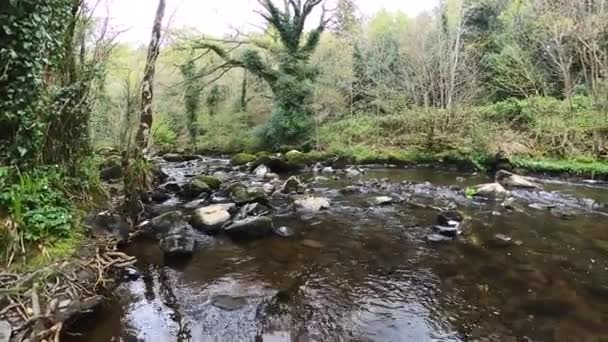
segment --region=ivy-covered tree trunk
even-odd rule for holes
[[[137,133],[135,139],[135,147],[130,151],[126,151],[123,156],[125,204],[123,209],[133,225],[140,220],[140,215],[143,210],[141,203],[142,194],[146,192],[151,184],[150,180],[151,166],[146,158],[153,120],[153,98],[154,96],[153,85],[155,74],[156,61],[159,55],[161,38],[162,20],[164,16],[166,0],[159,0],[159,2],[154,21],[151,39],[148,50],[141,91],[141,104],[140,121]]]
[[[166,0],[159,0],[159,4],[157,10],[152,31],[152,36],[148,48],[147,57],[142,84],[141,110],[140,115],[140,121],[136,137],[136,142],[137,148],[140,152],[145,153],[148,147],[150,134],[153,122],[153,110],[152,106],[153,102],[154,90],[153,84],[156,70],[156,61],[158,57],[160,49],[162,22],[165,10]]]

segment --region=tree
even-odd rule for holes
[[[187,119],[187,125],[191,143],[195,147],[199,130],[198,121],[198,112],[200,105],[200,96],[201,90],[196,75],[197,73],[195,60],[191,57],[185,64],[180,66],[180,70],[184,80],[183,82],[184,90],[184,102]]]
[[[146,191],[150,187],[149,174],[149,170],[147,167],[146,157],[151,131],[153,120],[153,116],[154,80],[156,68],[156,61],[160,52],[162,21],[165,9],[165,0],[159,0],[153,26],[151,39],[148,47],[147,56],[141,88],[140,119],[135,141],[135,147],[126,151],[123,156],[123,167],[125,171],[124,180],[124,188],[125,196],[124,209],[132,224],[139,221],[139,216],[141,212],[140,198],[142,193]]]
[[[225,61],[227,65],[244,68],[253,74],[265,80],[269,85],[272,91],[274,99],[274,108],[269,121],[261,132],[262,138],[268,148],[281,148],[306,144],[312,132],[312,114],[309,106],[309,102],[313,92],[313,84],[317,75],[317,70],[309,64],[311,55],[319,44],[320,37],[330,21],[325,18],[325,9],[323,9],[319,24],[306,35],[304,31],[305,25],[313,10],[324,0],[286,0],[284,8],[279,8],[270,0],[258,0],[263,9],[260,13],[267,23],[272,31],[276,32],[280,45],[278,49],[274,46],[258,42],[253,44],[259,49],[248,48],[239,57],[235,57],[220,45],[204,41],[196,47],[203,49],[210,49]],[[265,61],[260,52],[261,47],[273,61],[269,62]]]

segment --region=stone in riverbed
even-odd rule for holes
[[[192,237],[184,235],[170,235],[160,241],[160,247],[167,256],[187,256],[191,255],[194,251],[195,247],[195,241]]]
[[[458,236],[460,233],[460,229],[459,231],[458,225],[454,226],[444,226],[438,225],[433,228],[439,233],[439,234],[450,238]]]
[[[182,190],[180,185],[178,183],[174,182],[170,182],[163,184],[161,187],[170,192],[177,193],[181,191]]]
[[[327,198],[319,197],[308,197],[295,200],[294,203],[296,211],[301,212],[313,213],[320,211],[324,209],[330,209],[330,202]]]
[[[11,324],[6,321],[0,321],[0,342],[9,342],[12,332],[12,328]]]
[[[284,194],[288,194],[293,192],[297,193],[302,192],[305,190],[305,186],[303,182],[301,181],[299,177],[295,176],[291,176],[290,178],[285,181],[280,190],[280,192]]]
[[[257,202],[258,203],[263,203],[263,204],[268,202],[268,197],[262,188],[254,188],[248,189],[244,186],[238,183],[231,186],[228,190],[231,200],[237,204],[240,205]]]
[[[143,235],[151,238],[160,239],[164,238],[172,233],[180,230],[188,225],[185,221],[184,217],[181,212],[177,211],[173,211],[158,216],[152,219],[148,222],[140,226],[143,232]]]
[[[199,175],[195,177],[194,176],[193,180],[197,180],[202,182],[206,184],[213,190],[217,190],[220,188],[222,181],[216,177],[207,175]]]
[[[426,237],[426,239],[427,241],[437,243],[435,242],[439,242],[452,241],[453,239],[449,237],[439,234],[431,234]]]
[[[371,199],[370,202],[373,205],[380,206],[393,204],[394,203],[394,199],[392,197],[386,196],[379,196]]]
[[[502,234],[495,234],[491,240],[490,241],[490,245],[494,246],[495,247],[508,247],[515,244],[515,243],[512,238],[506,235]]]
[[[262,216],[260,217],[249,217],[242,220],[236,221],[224,229],[225,233],[230,237],[234,239],[241,240],[253,239],[266,237],[272,234],[273,230],[273,225],[271,217]]]
[[[229,311],[233,311],[241,308],[247,305],[247,300],[242,297],[236,297],[225,295],[216,295],[211,300],[212,305],[223,310]]]
[[[569,210],[564,208],[552,208],[551,210],[550,208],[550,213],[554,216],[563,220],[572,220],[576,218],[576,214],[573,210]]]
[[[231,216],[229,210],[233,210],[237,207],[233,204],[217,204],[197,209],[194,213],[190,221],[190,222],[194,228],[201,230],[207,233],[215,233],[219,232],[222,226],[230,220]]]
[[[495,177],[496,181],[508,188],[514,188],[537,189],[541,189],[540,185],[534,182],[533,182],[531,178],[518,175],[504,170],[501,170],[496,173]]]
[[[262,204],[256,203],[250,203],[245,205],[241,208],[236,216],[235,220],[241,220],[251,216],[255,217],[258,216],[262,216],[270,214],[270,209]]]
[[[168,153],[162,156],[163,159],[168,162],[181,162],[199,159],[199,157],[194,155],[181,154],[177,153]]]
[[[209,201],[209,199],[207,198],[203,198],[195,200],[194,200],[184,204],[184,208],[187,209],[197,209],[207,205]]]
[[[157,203],[162,203],[166,201],[171,198],[167,191],[161,188],[155,190],[150,194],[150,198],[152,202]]]
[[[314,240],[306,239],[307,240],[303,240],[301,243],[303,246],[316,249],[320,249],[325,247],[323,243]]]
[[[295,234],[294,230],[291,228],[289,227],[283,226],[274,229],[274,233],[279,236],[284,238],[288,238],[294,236]]]
[[[97,214],[92,214],[86,217],[84,223],[98,233],[108,234],[117,238],[122,241],[127,240],[129,234],[130,228],[125,219],[121,216],[108,211],[104,211]]]
[[[254,173],[256,177],[263,178],[267,175],[270,171],[268,167],[262,164],[255,168],[256,169],[252,172]]]
[[[197,178],[193,178],[189,183],[184,186],[181,195],[186,198],[193,199],[198,198],[202,194],[209,194],[212,192],[212,188],[205,182]]]
[[[508,195],[508,191],[499,183],[489,183],[485,184],[481,184],[473,187],[474,192],[473,195],[478,196],[491,198],[500,197],[504,197]]]
[[[465,219],[464,218],[463,216],[460,212],[456,211],[444,211],[440,213],[439,213],[437,221],[438,224],[442,226],[456,226]]]

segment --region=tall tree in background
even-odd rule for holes
[[[184,104],[188,122],[187,123],[190,139],[192,146],[196,145],[197,138],[199,130],[198,121],[198,111],[200,107],[200,95],[202,90],[198,83],[196,63],[194,59],[190,58],[185,64],[180,66],[180,71],[184,80]]]
[[[319,43],[321,35],[329,23],[323,10],[320,21],[316,28],[305,35],[305,24],[314,9],[321,4],[324,0],[287,0],[283,9],[279,7],[270,0],[258,0],[263,9],[260,14],[266,21],[271,29],[277,33],[280,47],[255,45],[262,48],[274,61],[266,63],[259,50],[247,49],[238,57],[234,57],[221,46],[207,42],[203,42],[197,47],[212,50],[225,61],[228,65],[245,68],[253,74],[263,79],[269,84],[274,96],[274,110],[268,123],[262,132],[262,139],[269,148],[279,148],[300,145],[308,143],[313,127],[312,115],[309,105],[313,91],[313,85],[318,71],[310,65],[309,60]]]

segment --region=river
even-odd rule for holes
[[[373,168],[358,179],[315,179],[313,174],[301,174],[316,194],[332,199],[331,209],[311,215],[302,215],[282,208],[283,202],[276,203],[273,219],[275,226],[288,226],[296,232],[292,238],[271,237],[247,242],[234,242],[223,236],[199,236],[199,247],[191,259],[165,259],[156,242],[143,240],[130,245],[125,251],[137,257],[139,278],[119,284],[110,302],[89,320],[84,320],[64,335],[66,341],[263,341],[267,342],[316,341],[608,341],[608,218],[602,210],[578,210],[583,197],[596,209],[608,203],[607,185],[544,180],[544,196],[533,190],[514,193],[523,210],[508,210],[499,201],[451,197],[451,193],[466,186],[490,181],[486,175],[427,169]],[[453,241],[432,242],[428,240],[438,216],[437,208],[456,208],[471,218],[467,234]],[[229,170],[224,160],[209,159],[188,164],[166,163],[163,168],[179,183],[202,171]],[[573,205],[577,211],[567,217],[529,206],[536,197]],[[404,196],[404,202],[383,206],[371,205],[368,199],[379,195]],[[183,202],[173,198],[161,205],[169,209],[179,209]],[[358,184],[363,191],[339,191],[352,184]],[[510,238],[508,242],[497,240],[497,235]]]

